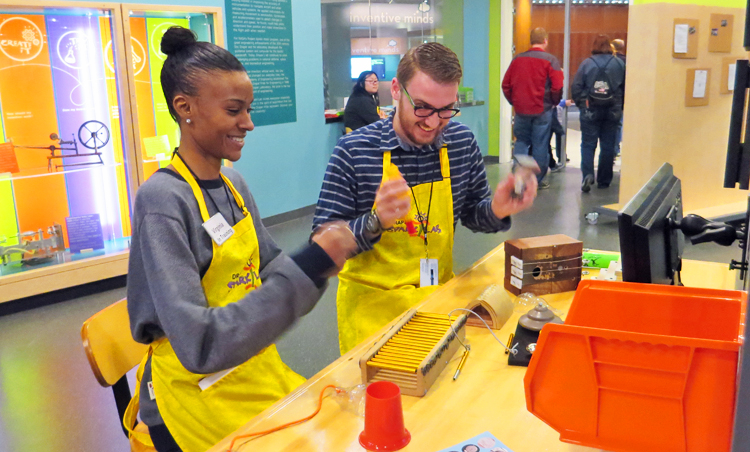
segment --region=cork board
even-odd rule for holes
[[[734,16],[729,14],[711,14],[710,19],[708,48],[709,52],[724,53],[731,53],[732,44],[733,22]]]
[[[720,89],[720,94],[729,94],[733,93],[734,89],[735,72],[736,68],[737,61],[744,57],[724,57],[722,60],[722,67]]]
[[[697,59],[698,55],[699,33],[699,21],[696,19],[682,19],[674,18],[672,48],[672,57],[678,59]],[[681,27],[687,27],[687,37],[681,36],[680,30],[685,29]],[[680,48],[683,44],[686,48]]]
[[[685,103],[686,107],[692,107],[705,106],[709,105],[710,80],[711,70],[710,68],[696,68],[687,70],[687,79],[685,97]],[[703,89],[701,92],[699,88],[702,84]],[[700,82],[696,84],[696,79]],[[702,79],[705,74],[705,80]],[[699,83],[704,80],[705,83]]]

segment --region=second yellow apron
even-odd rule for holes
[[[410,236],[403,221],[399,220],[393,227],[383,232],[380,240],[372,249],[348,260],[339,275],[339,283],[337,295],[337,313],[340,349],[343,354],[374,333],[396,317],[422,300],[439,286],[419,287],[420,275],[420,260],[426,257],[439,260],[439,284],[447,282],[453,275],[452,249],[454,237],[454,215],[449,163],[447,149],[444,145],[440,150],[441,181],[422,184],[412,187],[414,199],[409,215],[417,224],[426,223],[427,245],[422,237]],[[391,151],[386,151],[383,160],[383,181],[387,180],[388,169],[391,164]]]
[[[203,452],[244,424],[304,382],[304,378],[294,372],[282,362],[275,345],[271,345],[203,390],[198,384],[209,375],[191,373],[181,364],[168,340],[164,337],[150,346],[153,388],[159,411],[168,429],[181,449],[186,452]],[[213,256],[210,266],[201,281],[209,307],[222,307],[239,300],[262,284],[259,275],[260,256],[257,237],[252,218],[245,207],[243,199],[223,173],[223,178],[245,216],[233,228],[235,233],[220,246],[213,242]],[[178,155],[171,164],[190,185],[198,202],[204,222],[209,218],[202,191]]]

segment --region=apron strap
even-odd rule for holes
[[[123,426],[128,432],[129,438],[134,438],[142,444],[150,447],[154,447],[154,445],[150,435],[142,432],[135,431],[134,428],[137,422],[137,417],[139,410],[139,402],[141,383],[144,370],[146,363],[152,354],[152,347],[149,345],[149,351],[145,355],[140,364],[136,376],[136,382],[134,394],[123,416]]]
[[[450,179],[450,163],[448,157],[447,149],[447,145],[445,143],[440,150],[440,156],[441,172],[443,179]]]
[[[201,216],[204,222],[208,221],[210,219],[203,194],[195,179],[187,168],[177,153],[171,161],[172,165],[183,178],[190,186],[199,205]]]
[[[195,179],[177,153],[171,161],[171,164],[190,186],[199,205],[202,218],[204,222],[208,221],[210,217],[208,212],[203,194]],[[228,178],[222,173],[219,174],[225,183],[226,183],[233,195],[235,200],[242,211],[244,216],[247,217],[249,213],[242,197]]]
[[[440,149],[440,156],[441,174],[444,179],[450,179],[450,164],[448,156],[447,147],[445,143]],[[383,155],[383,176],[382,180],[387,180],[388,169],[391,164],[391,151],[386,151]]]
[[[221,175],[222,178],[229,188],[235,199],[238,205],[242,209],[243,215],[247,217],[249,213],[244,202],[244,200],[241,195],[236,189],[230,180],[222,172]]]
[[[388,169],[391,164],[391,151],[386,151],[383,155],[383,172],[382,181],[383,181],[387,180],[388,174]]]

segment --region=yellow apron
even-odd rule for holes
[[[452,277],[452,249],[454,237],[454,215],[449,163],[447,149],[444,145],[440,150],[442,181],[418,185],[412,188],[416,203],[412,202],[411,210],[408,217],[420,225],[420,220],[427,220],[427,246],[423,237],[410,236],[404,221],[400,220],[391,228],[383,232],[380,240],[373,249],[362,253],[347,261],[339,275],[339,283],[337,295],[337,310],[340,350],[344,354],[402,313],[422,300],[435,290],[438,286],[419,287],[420,275],[420,259],[427,257],[439,260],[439,283],[443,284]],[[391,164],[391,152],[386,151],[383,160],[383,181],[387,180],[388,169]],[[430,191],[433,199],[430,204]]]
[[[181,449],[186,452],[203,452],[240,427],[305,381],[282,362],[275,345],[271,345],[202,391],[198,383],[208,375],[191,373],[181,364],[167,339],[163,338],[151,344],[150,350],[153,387],[159,411],[168,429]],[[229,180],[221,174],[245,217],[233,226],[235,233],[220,246],[213,241],[213,259],[201,282],[209,307],[221,307],[239,300],[262,284],[258,274],[260,262],[258,241],[253,222],[240,195]],[[202,192],[181,158],[174,158],[171,164],[190,185],[198,202],[204,222],[210,219]],[[132,424],[137,408],[142,370],[141,365],[136,393],[126,416],[126,426]]]

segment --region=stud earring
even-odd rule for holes
[[[186,121],[187,124],[191,124],[191,122],[192,122],[190,118],[187,118]]]

